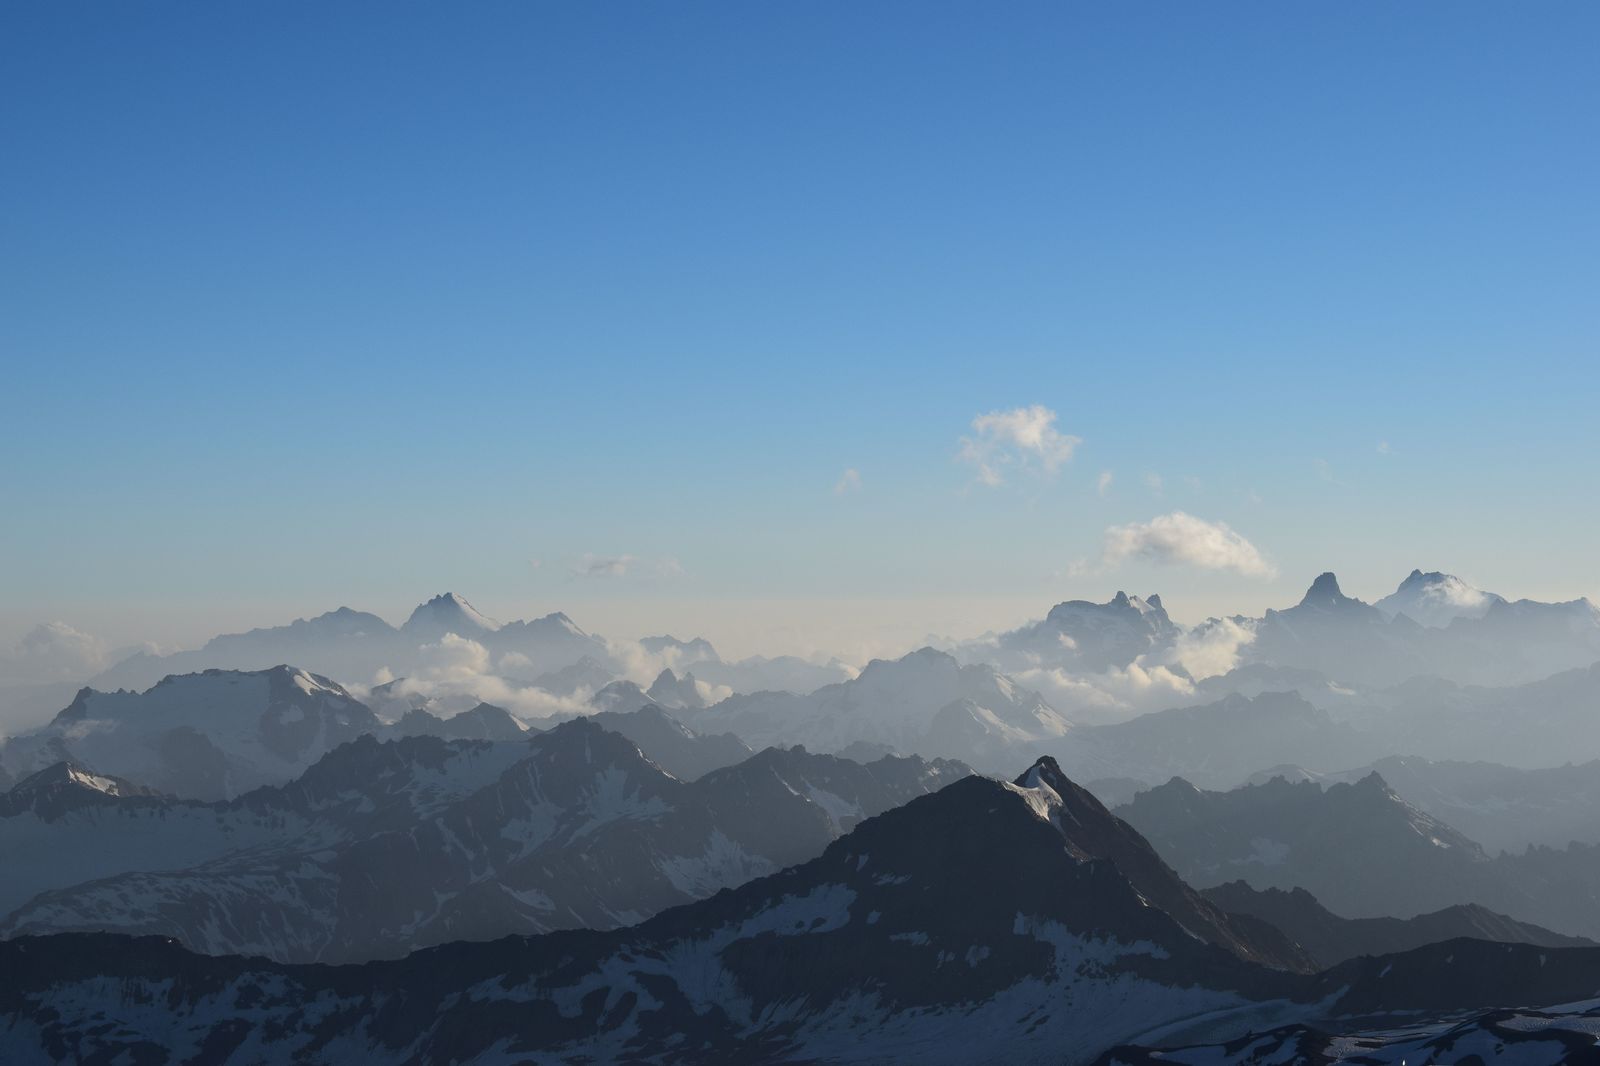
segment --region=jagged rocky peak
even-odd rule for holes
[[[1075,616],[1090,615],[1102,615],[1149,616],[1152,621],[1165,622],[1169,621],[1159,594],[1152,594],[1146,597],[1132,596],[1120,589],[1110,600],[1103,604],[1088,600],[1069,600],[1056,604],[1047,615],[1048,620],[1059,622]]]
[[[663,669],[646,692],[647,698],[657,704],[677,709],[705,707],[705,701],[691,672],[687,672],[680,678],[670,668]]]
[[[1336,606],[1351,599],[1343,594],[1336,576],[1333,572],[1324,572],[1316,578],[1302,599],[1301,606],[1322,606],[1329,607]]]

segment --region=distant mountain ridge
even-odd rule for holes
[[[826,686],[807,695],[767,692],[733,696],[706,708],[690,708],[679,712],[685,723],[702,732],[732,732],[752,746],[801,744],[815,750],[837,751],[858,743],[881,744],[902,752],[917,752],[933,757],[954,757],[954,751],[988,771],[1026,760],[1028,752],[1049,746],[1066,735],[1073,726],[1039,696],[987,665],[961,665],[952,655],[925,647],[896,660],[873,660],[852,680]]]
[[[215,671],[166,678],[144,692],[99,692],[86,688],[44,728],[0,743],[0,763],[15,777],[66,759],[90,768],[97,773],[124,778],[163,792],[205,799],[220,799],[293,778],[339,744],[383,727],[370,710],[336,682],[300,669],[283,666],[257,672]]]
[[[1244,881],[1233,881],[1204,890],[1203,896],[1227,913],[1255,917],[1272,925],[1306,950],[1319,968],[1327,968],[1359,956],[1392,954],[1460,938],[1548,947],[1595,947],[1594,941],[1563,935],[1495,913],[1477,904],[1460,904],[1407,919],[1389,918],[1345,919],[1331,913],[1303,888],[1254,890]]]

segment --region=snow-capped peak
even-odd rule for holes
[[[1455,575],[1435,571],[1426,573],[1415,568],[1392,594],[1377,601],[1374,605],[1387,616],[1405,615],[1424,626],[1443,627],[1458,617],[1473,618],[1481,617],[1502,597],[1474,587]]]
[[[421,630],[430,633],[453,632],[461,636],[470,636],[476,633],[496,632],[502,624],[485,616],[462,597],[453,593],[444,593],[429,600],[415,609],[402,629],[409,632]]]
[[[19,797],[32,793],[64,788],[80,789],[112,796],[151,794],[152,790],[134,785],[119,778],[94,773],[71,761],[62,761],[38,771],[17,784],[12,790],[12,794]]]

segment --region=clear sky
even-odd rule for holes
[[[948,4],[920,3],[682,4],[6,3],[0,24],[0,644],[51,618],[126,640],[193,641],[226,626],[275,623],[347,603],[394,615],[447,588],[506,618],[560,609],[608,635],[680,625],[756,651],[827,628],[981,631],[1077,596],[1159,592],[1182,619],[1288,604],[1324,568],[1371,600],[1416,567],[1448,569],[1511,597],[1600,594],[1594,532],[1600,516],[1600,6],[1593,4]],[[1204,525],[1147,526],[1177,512]]]

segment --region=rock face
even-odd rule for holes
[[[38,860],[12,892],[0,932],[8,936],[69,929],[160,933],[206,953],[258,954],[284,961],[353,961],[396,956],[425,945],[565,928],[615,928],[813,856],[859,821],[971,773],[964,765],[889,758],[866,766],[827,756],[773,749],[687,784],[665,773],[625,738],[583,718],[520,741],[445,741],[427,735],[380,743],[370,735],[335,751],[295,783],[217,806],[139,797],[39,826],[36,817],[0,821],[0,841],[43,850],[46,841],[74,848],[59,861]],[[117,838],[131,826],[141,841],[131,855]]]
[[[382,727],[371,711],[334,681],[294,668],[282,666],[255,672],[221,671],[170,677],[143,693],[84,690],[43,729],[7,740],[0,750],[0,761],[15,777],[67,759],[100,775],[123,778],[173,795],[209,800],[231,798],[256,787],[287,782],[338,745]]]
[[[1313,970],[1312,961],[1277,931],[1257,924],[1240,922],[1188,886],[1132,826],[1108,812],[1098,799],[1066,777],[1052,758],[1043,757],[1014,783],[1027,793],[1064,837],[1069,853],[1083,860],[1104,860],[1113,863],[1139,894],[1201,940],[1223,947],[1241,958],[1282,969]]]

